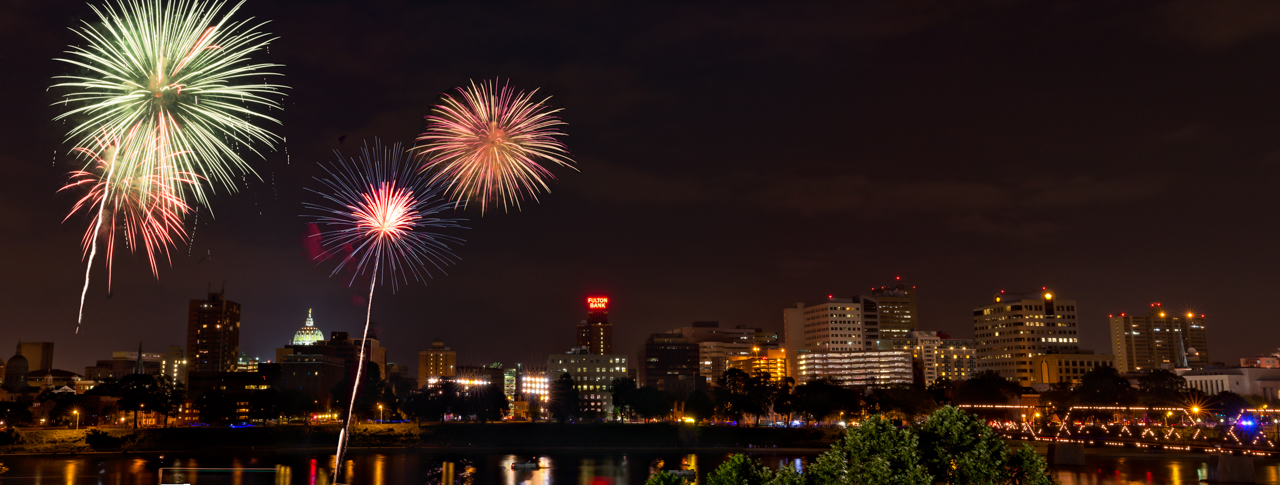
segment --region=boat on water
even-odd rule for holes
[[[511,464],[511,470],[537,470],[542,468],[539,462],[535,461],[528,461],[530,462],[514,463]]]

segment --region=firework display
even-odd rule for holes
[[[530,92],[517,91],[506,84],[499,87],[496,80],[457,88],[458,96],[442,94],[442,104],[435,106],[426,119],[427,129],[418,136],[415,152],[424,159],[424,169],[433,172],[432,181],[450,181],[447,197],[464,208],[468,201],[479,202],[482,214],[491,205],[501,205],[505,211],[512,206],[518,208],[525,195],[536,201],[539,191],[549,191],[548,180],[555,177],[543,162],[574,168],[568,149],[557,137],[564,136],[559,127],[566,124],[555,115],[561,109],[552,109],[544,103],[550,98],[534,100],[537,90]]]
[[[71,212],[97,212],[86,235],[86,275],[78,321],[82,321],[84,300],[102,226],[110,237],[122,231],[131,250],[144,249],[156,274],[156,251],[164,251],[186,236],[180,219],[192,208],[188,201],[207,206],[206,181],[235,191],[232,177],[253,172],[239,153],[246,150],[260,155],[254,145],[272,145],[279,137],[256,122],[280,123],[262,111],[281,108],[271,96],[281,94],[282,86],[264,82],[277,64],[253,63],[249,56],[266,47],[272,39],[258,29],[264,24],[230,19],[241,4],[225,9],[225,3],[182,0],[119,0],[116,4],[91,5],[97,19],[72,29],[86,44],[69,48],[67,59],[57,59],[75,66],[77,74],[61,76],[53,87],[68,90],[57,104],[66,109],[54,119],[72,121],[67,137],[80,153],[92,155],[88,166],[71,174],[72,182],[63,189],[86,186],[93,187]],[[108,242],[108,269],[115,244]]]
[[[327,177],[317,179],[322,189],[307,189],[325,200],[321,203],[303,203],[311,213],[306,215],[320,227],[317,235],[324,251],[315,258],[321,261],[336,257],[340,259],[331,276],[346,268],[352,273],[350,285],[358,275],[368,273],[371,277],[363,336],[368,336],[374,290],[380,277],[392,281],[393,290],[400,281],[421,280],[431,277],[430,267],[443,273],[443,267],[457,261],[449,246],[463,243],[460,238],[439,233],[441,229],[461,228],[460,219],[442,217],[442,212],[451,209],[451,204],[442,198],[443,187],[430,180],[409,157],[398,143],[388,147],[377,144],[363,147],[359,158],[345,160],[338,154],[339,161],[332,166],[325,166]],[[339,439],[336,463],[340,465],[350,429],[350,422],[365,362],[362,345],[346,421]],[[341,466],[335,466],[335,483]]]

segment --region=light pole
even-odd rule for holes
[[[79,413],[78,410],[73,410],[73,414],[75,415],[76,424],[74,429],[78,430],[79,417]]]
[[[383,425],[383,406],[382,404],[378,404],[378,406],[380,414],[379,423]]]

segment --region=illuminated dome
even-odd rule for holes
[[[322,333],[318,328],[314,326],[314,322],[309,308],[307,319],[304,326],[297,331],[292,341],[292,345],[312,345],[318,342],[324,341]]]

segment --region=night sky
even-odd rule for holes
[[[474,79],[508,78],[520,89],[540,88],[562,112],[579,172],[558,168],[553,192],[511,214],[470,212],[460,263],[428,283],[377,290],[372,314],[391,360],[416,366],[416,353],[438,337],[459,352],[459,364],[545,362],[546,354],[569,349],[588,294],[609,295],[616,353],[633,354],[646,335],[703,319],[782,331],[782,309],[796,302],[862,293],[900,277],[919,288],[921,327],[972,338],[972,308],[988,303],[993,292],[1050,289],[1079,303],[1082,347],[1108,354],[1107,313],[1144,312],[1151,301],[1208,315],[1211,358],[1228,362],[1280,347],[1275,314],[1280,158],[1280,4],[1272,2],[862,2],[792,5],[707,4],[334,2],[253,0],[244,8],[280,37],[259,60],[281,63],[289,93],[278,132],[288,139],[265,159],[249,159],[261,178],[247,177],[236,194],[221,193],[198,218],[191,247],[180,246],[156,281],[142,256],[118,255],[112,297],[107,297],[105,270],[96,266],[80,336],[73,333],[84,268],[79,245],[86,218],[61,221],[76,197],[55,191],[79,164],[67,155],[51,77],[71,71],[52,59],[77,40],[67,28],[93,16],[88,5],[71,1],[17,0],[0,11],[0,216],[5,228],[0,239],[0,355],[9,357],[17,340],[56,342],[55,366],[77,372],[113,351],[185,345],[186,302],[225,285],[228,298],[243,304],[241,349],[265,359],[290,339],[312,307],[320,329],[358,332],[368,281],[328,277],[332,266],[312,264],[302,243],[306,230],[302,205],[322,163],[369,140],[411,143],[439,94]]]

